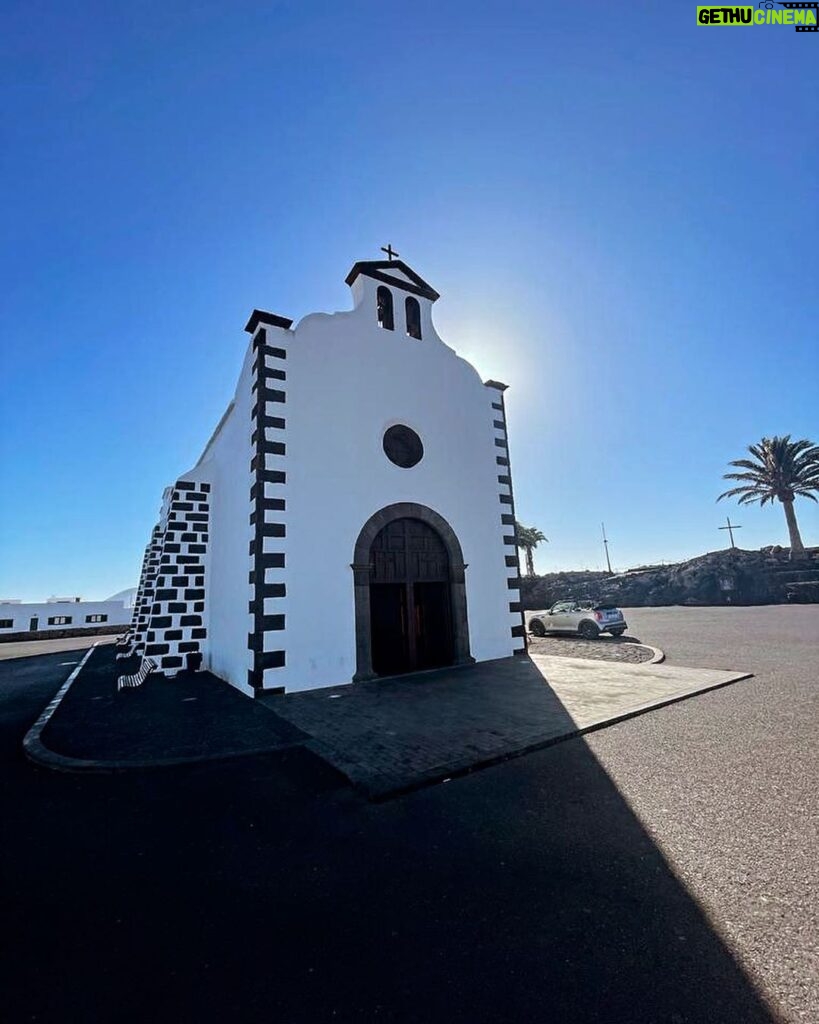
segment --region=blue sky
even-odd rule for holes
[[[819,37],[785,28],[697,28],[694,3],[309,3],[6,3],[0,38],[3,212],[0,530],[0,597],[38,599],[57,592],[99,597],[136,583],[141,554],[165,485],[194,462],[231,395],[246,341],[242,327],[253,306],[292,316],[350,306],[344,277],[355,259],[377,258],[388,240],[443,296],[436,306],[438,331],[486,376],[506,380],[518,516],[551,538],[536,555],[539,569],[601,566],[600,522],[605,519],[615,566],[686,557],[725,545],[724,516],[736,515],[743,547],[787,541],[782,510],[715,505],[725,463],[765,433],[819,438],[817,278]],[[810,502],[796,504],[805,542],[819,545],[819,514]]]

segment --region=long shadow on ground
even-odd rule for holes
[[[196,1021],[335,1022],[599,1022],[603,1024],[760,1024],[774,1019],[585,743],[577,739],[473,775],[382,804],[366,803],[302,750],[276,759],[261,757],[114,776],[67,776],[33,768],[18,750],[23,724],[17,712],[4,723],[1,806],[6,838],[0,847],[6,936],[4,1020],[50,1022]],[[59,683],[53,666],[44,664],[28,710],[31,720]],[[19,713],[22,691],[0,665],[0,696],[11,692]]]
[[[138,659],[116,660],[115,647],[96,648],[44,730],[41,739],[47,747],[68,757],[118,761],[181,760],[287,748],[307,738],[296,726],[282,720],[209,673],[182,671],[172,680],[159,675],[149,676],[141,687],[116,691],[116,677],[137,670]]]

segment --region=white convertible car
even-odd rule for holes
[[[549,610],[534,613],[529,620],[529,631],[535,636],[542,637],[549,633],[573,632],[587,639],[594,639],[601,633],[606,632],[616,637],[621,636],[628,627],[621,610],[610,605],[571,601],[561,601],[554,604]]]

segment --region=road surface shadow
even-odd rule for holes
[[[584,741],[577,739],[380,805],[365,802],[310,760],[289,768],[265,756],[120,776],[65,776],[32,767],[4,741],[0,798],[5,840],[0,849],[7,953],[3,961],[4,1021],[77,1022],[253,1021],[294,1022],[386,1021],[413,1024],[532,1022],[623,1024],[753,1024],[776,1020]],[[62,678],[47,664],[27,711],[31,720]],[[19,712],[1,726],[15,736],[24,727]],[[9,688],[0,665],[0,703]]]

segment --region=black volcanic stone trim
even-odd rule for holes
[[[179,480],[175,485],[175,489],[182,491],[182,490],[189,491],[197,489],[197,485],[193,482],[183,481]]]
[[[282,430],[286,428],[286,420],[281,417],[269,415],[263,412],[260,414],[258,410],[258,406],[254,406],[252,413],[252,418],[256,420],[257,428],[261,429],[266,428],[278,429]]]
[[[503,412],[504,408],[502,404],[493,402],[491,405],[492,409]]]
[[[523,610],[521,602],[509,602],[509,609],[510,613],[519,613]]]
[[[173,656],[166,656],[161,659],[161,668],[180,668],[184,665],[183,657],[175,655]]]
[[[516,526],[512,472],[509,456],[505,406],[505,396],[506,386],[490,381],[487,386],[497,387],[499,401],[492,403],[493,408],[500,406],[498,419],[494,420],[494,427],[503,430],[505,440],[501,446],[496,438],[495,446],[506,447],[505,458],[496,457],[497,465],[505,467],[506,473],[497,476],[499,484],[508,486],[508,493],[498,495],[501,505],[509,508],[509,514],[502,514],[501,518],[503,525]],[[523,638],[523,652],[527,651],[528,641],[525,625],[525,616],[520,602],[512,602],[520,606],[514,610],[510,602],[510,611],[517,610],[520,615],[520,623],[512,628],[512,636]],[[520,588],[520,571],[519,552],[513,536],[514,558],[506,556],[507,567],[517,567],[517,577],[515,581],[509,580],[510,589]],[[504,536],[504,545],[508,544],[508,537]]]
[[[256,691],[264,690],[264,669],[284,666],[284,651],[268,652],[263,651],[265,632],[286,630],[285,614],[265,614],[264,602],[267,597],[284,596],[284,584],[266,584],[265,573],[266,568],[283,568],[286,560],[283,552],[264,552],[265,537],[284,538],[286,534],[285,524],[266,522],[266,512],[285,510],[284,498],[267,498],[264,483],[284,484],[287,480],[284,471],[267,469],[267,455],[282,456],[286,455],[286,444],[281,441],[268,441],[266,430],[286,430],[286,419],[268,414],[267,403],[286,404],[286,391],[272,387],[270,383],[287,381],[285,370],[268,367],[267,357],[286,359],[286,351],[268,346],[265,332],[261,329],[252,342],[256,355],[252,368],[252,391],[256,399],[251,411],[251,473],[255,476],[250,489],[250,505],[249,520],[254,536],[249,543],[249,555],[252,561],[248,577],[254,595],[247,605],[253,622],[252,631],[248,635],[248,648],[253,654],[253,666],[248,675],[249,685]]]
[[[382,261],[357,261],[344,281],[351,286],[360,273],[395,288],[410,292],[428,299],[434,303],[440,296],[437,292],[402,260]],[[397,270],[403,277],[394,276]]]
[[[256,483],[287,483],[288,474],[280,469],[261,469],[256,479]]]
[[[507,585],[508,589],[513,590],[519,590],[521,581],[519,577],[512,577],[507,580]]]
[[[257,568],[267,569],[268,568],[285,568],[285,553],[262,553],[257,559]]]
[[[505,563],[506,567],[517,567],[518,563],[518,558],[514,555],[506,555],[505,558]]]
[[[503,535],[503,544],[506,546],[516,546],[516,537],[513,535]]]
[[[187,614],[180,617],[180,626],[184,627],[187,626],[202,626],[202,619],[201,615],[195,614]]]
[[[272,523],[264,522],[260,524],[262,536],[280,538],[286,536],[286,528],[285,524],[279,523]]]
[[[260,324],[264,324],[288,330],[292,326],[293,320],[264,310],[254,309],[252,312],[244,329],[247,332],[252,334]],[[266,332],[262,330],[258,333],[266,336]]]

